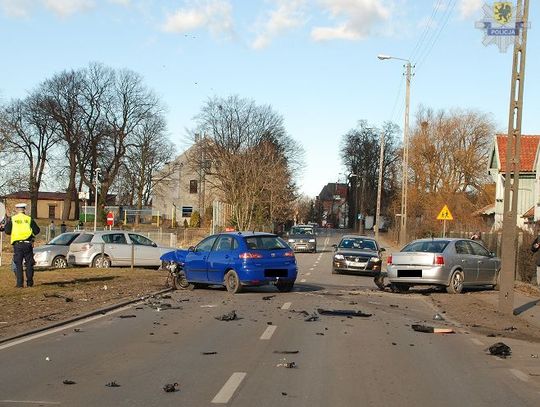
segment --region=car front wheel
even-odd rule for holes
[[[61,269],[63,268],[67,268],[68,265],[67,262],[66,258],[62,256],[58,256],[54,258],[52,262],[52,267]]]
[[[238,275],[234,270],[230,270],[225,274],[224,279],[224,283],[227,290],[229,292],[233,294],[239,293],[242,289],[242,286]]]
[[[173,288],[177,290],[192,290],[195,286],[189,282],[183,270],[180,270],[174,274],[173,281],[172,279],[173,284]]]
[[[457,271],[454,271],[450,279],[449,284],[446,289],[448,293],[453,294],[458,294],[462,292],[463,288],[464,277],[463,273],[459,270],[455,270]]]

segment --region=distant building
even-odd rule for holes
[[[322,226],[326,226],[329,222],[334,227],[348,227],[348,206],[347,202],[348,192],[348,185],[344,183],[329,183],[323,187],[317,198],[316,206],[321,216]]]
[[[155,175],[154,180],[154,185],[152,197],[152,209],[159,212],[162,219],[173,220],[181,225],[185,218],[189,222],[193,212],[197,211],[204,217],[204,208],[212,207],[213,201],[219,199],[220,195],[214,186],[214,179],[206,173],[205,168],[197,169],[192,168],[193,161],[194,147],[192,146],[167,165],[162,171]]]
[[[539,155],[540,135],[522,135],[521,140],[520,167],[519,176],[519,187],[517,211],[517,227],[527,228],[531,223],[540,220],[540,200]],[[506,169],[506,160],[507,136],[498,134],[494,138],[494,143],[490,154],[488,171],[496,184],[493,227],[494,229],[498,229],[502,228],[504,208],[504,184]],[[485,212],[489,212],[489,208],[485,208]]]

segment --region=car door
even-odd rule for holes
[[[134,250],[134,265],[147,266],[160,265],[160,259],[161,251],[153,241],[139,234],[133,233],[127,233]],[[131,260],[131,252],[130,254],[130,262]]]
[[[130,264],[131,247],[128,243],[124,232],[113,232],[102,235],[102,238],[105,243],[105,252],[110,258],[113,265],[126,265]]]
[[[474,241],[470,241],[469,244],[470,244],[475,255],[478,267],[478,273],[477,282],[480,284],[489,284],[494,283],[498,267],[498,261],[492,257],[489,251],[482,245]]]
[[[184,266],[184,270],[189,281],[207,282],[207,264],[208,256],[217,239],[218,235],[214,235],[203,240],[191,251],[186,256],[186,260]]]
[[[455,257],[455,265],[459,266],[463,270],[464,276],[464,283],[473,283],[477,280],[478,270],[478,266],[476,256],[474,256],[473,251],[468,241],[464,240],[459,240],[455,242],[456,259]]]
[[[235,238],[229,235],[220,235],[208,257],[208,281],[216,283],[223,283],[223,277],[225,272],[232,264],[235,251],[238,249],[238,244]]]

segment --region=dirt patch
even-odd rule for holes
[[[15,277],[9,267],[0,267],[0,338],[4,338],[32,329],[44,326],[76,316],[129,299],[140,297],[165,288],[166,272],[146,269],[132,269],[126,268],[100,269],[82,268],[36,272],[34,278],[34,287],[19,289],[15,288]]]
[[[497,302],[498,292],[494,291],[465,292],[459,295],[451,295],[443,293],[433,293],[429,296],[433,302],[440,310],[444,311],[444,316],[458,322],[472,331],[486,335],[491,335],[540,342],[540,327],[528,322],[526,317],[516,316],[511,317],[501,314],[497,309]]]

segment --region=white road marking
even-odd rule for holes
[[[312,268],[308,269],[311,271],[314,270],[313,266]]]
[[[277,326],[275,325],[269,325],[261,336],[260,339],[261,340],[267,340],[271,339],[272,336],[277,328]]]
[[[302,283],[306,282],[306,279],[301,279],[300,282]]]
[[[521,380],[525,382],[529,382],[529,378],[526,374],[519,370],[515,369],[510,369],[510,372],[516,377]]]
[[[46,336],[55,333],[78,326],[105,317],[109,316],[116,313],[125,311],[129,309],[136,303],[131,305],[114,310],[110,311],[105,314],[96,315],[88,318],[65,325],[55,328],[38,333],[9,342],[0,346],[0,350],[6,349],[26,342]]]
[[[479,340],[480,339],[474,338],[470,338],[472,342],[480,346],[484,346],[484,343]]]
[[[285,302],[281,308],[282,310],[286,310],[290,309],[290,308],[292,304],[291,302],[286,302],[286,304]]]
[[[307,274],[306,272],[306,276],[310,276],[311,274],[309,271]]]
[[[17,403],[30,404],[49,405],[59,405],[62,403],[58,402],[39,401],[23,400],[0,400],[0,403],[14,404]]]
[[[225,404],[230,400],[236,390],[240,385],[244,378],[245,378],[246,374],[245,372],[236,372],[232,374],[232,375],[218,393],[211,402],[214,403],[221,403]]]

